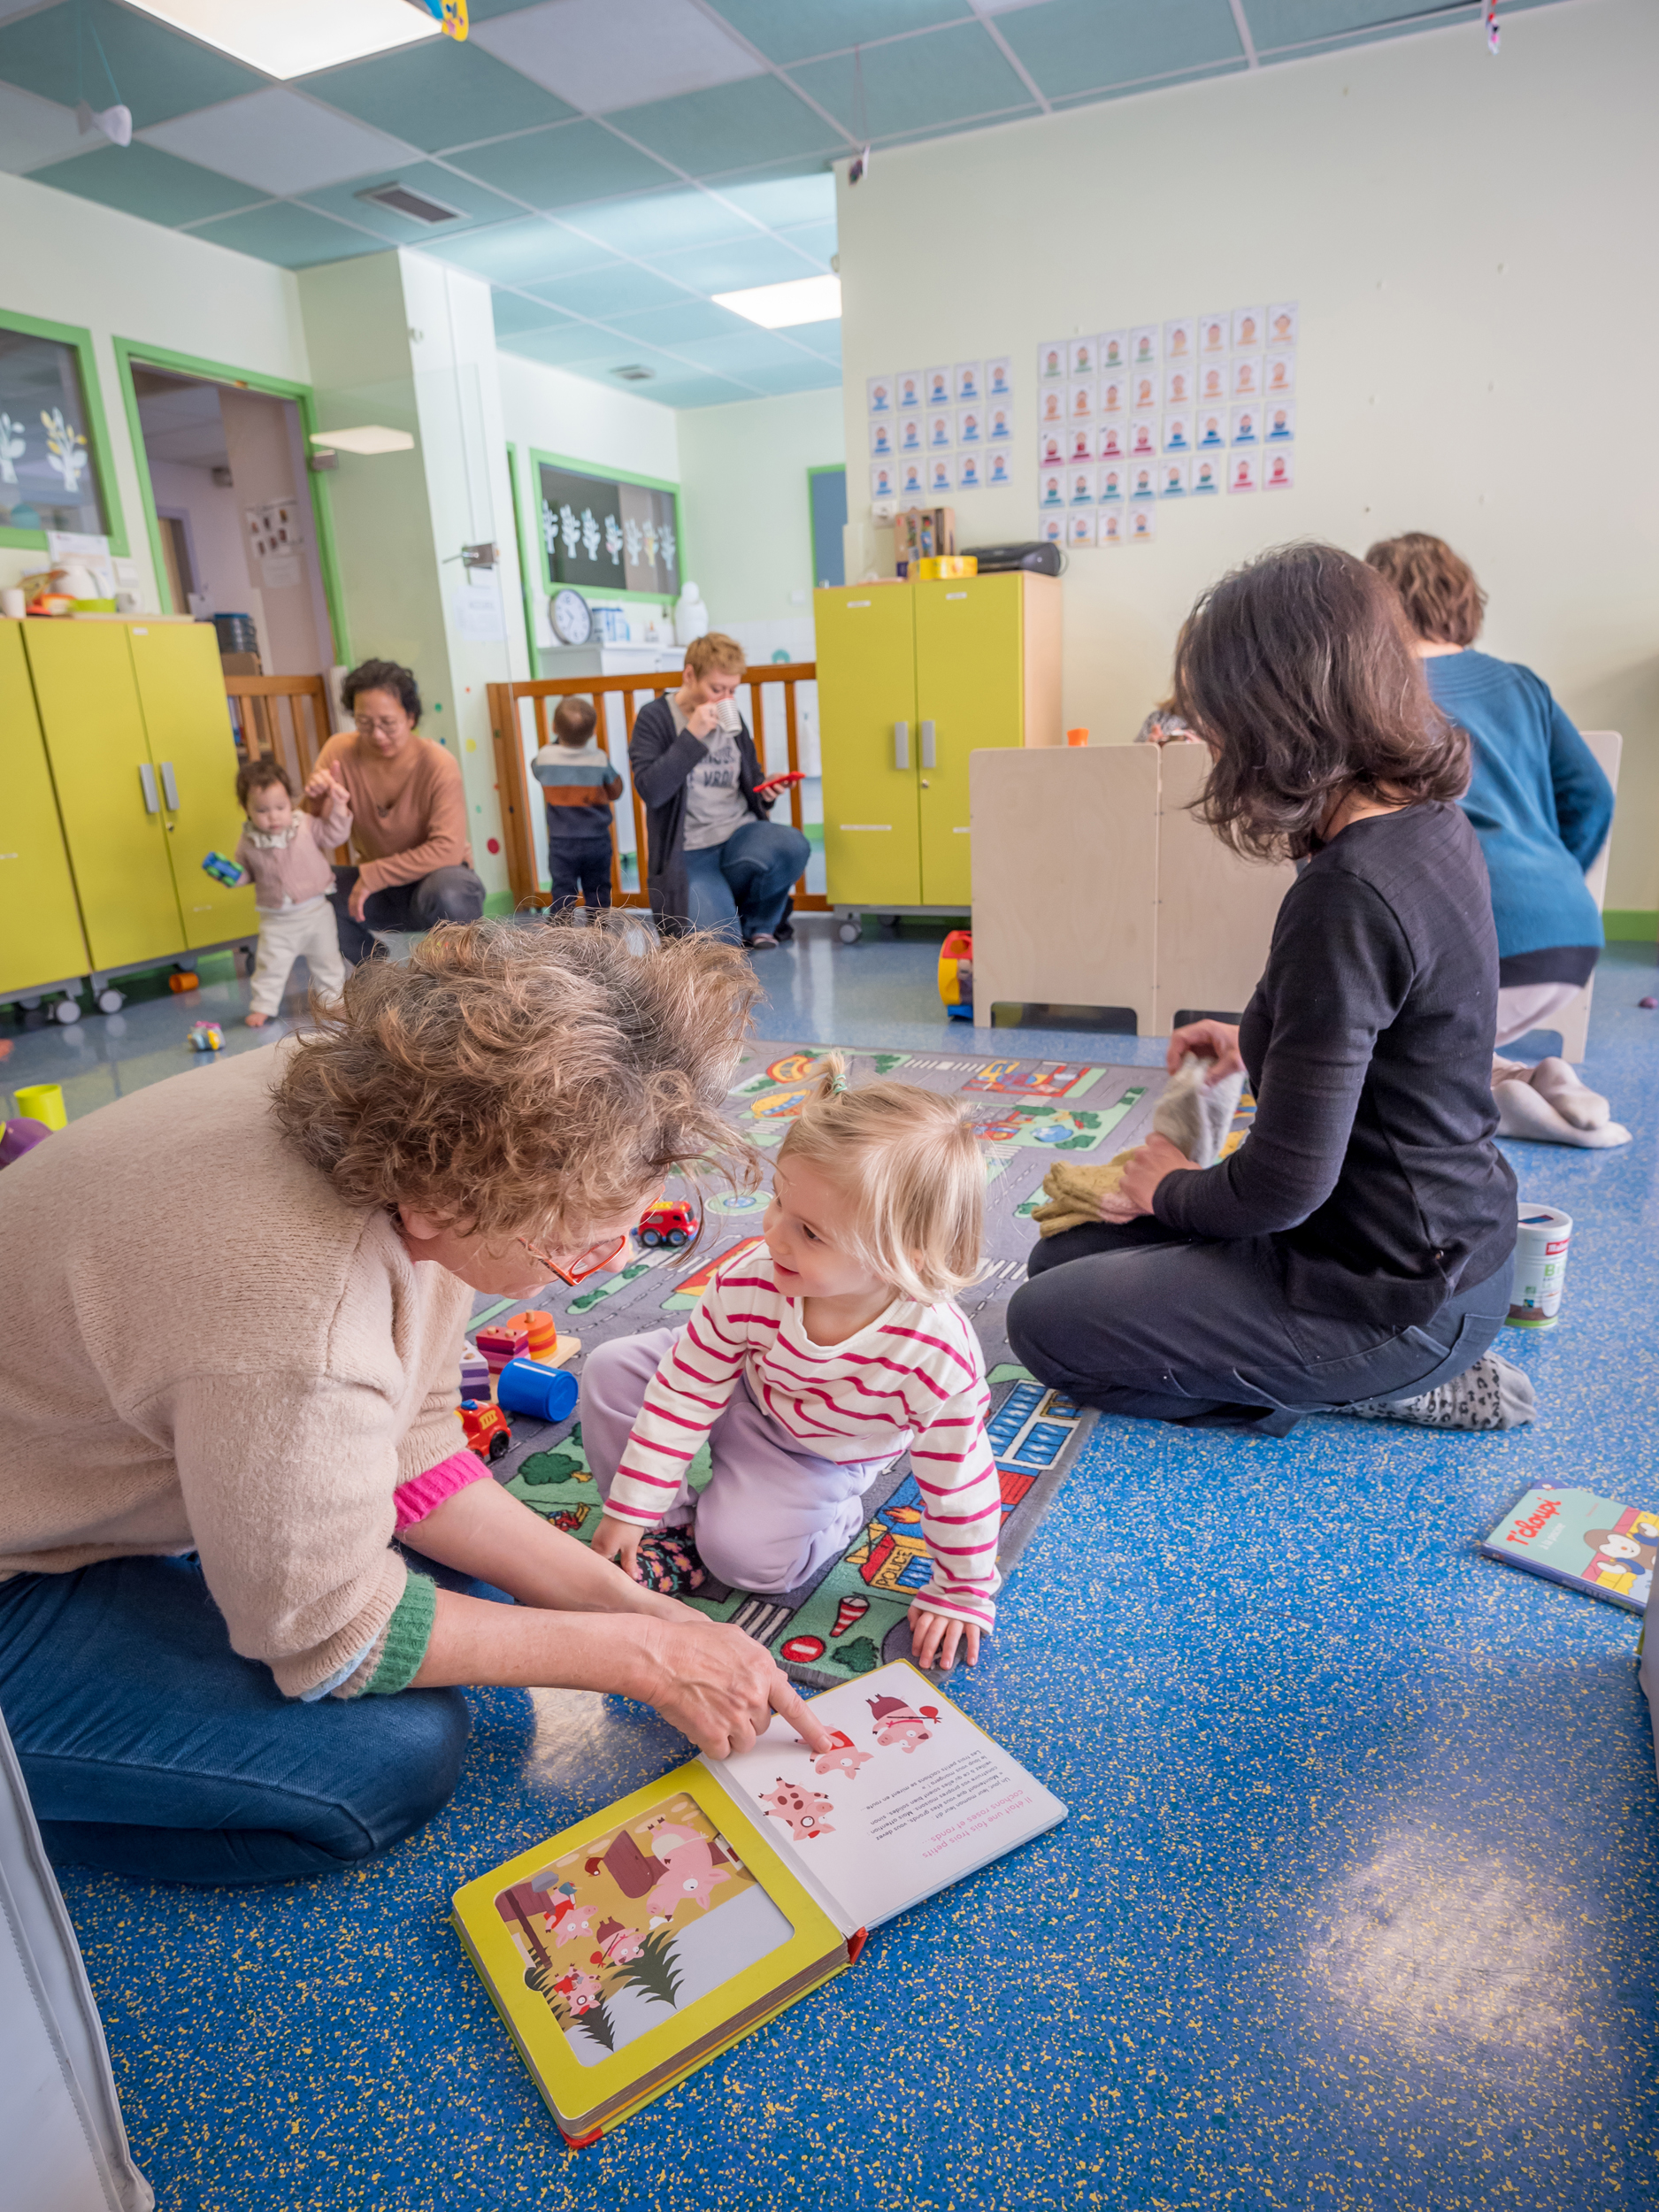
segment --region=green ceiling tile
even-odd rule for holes
[[[795,361],[746,373],[746,380],[757,385],[766,396],[782,396],[801,391],[838,388],[842,380],[840,365],[812,356],[800,356]]]
[[[687,369],[682,369],[648,386],[632,388],[637,396],[649,397],[663,406],[683,409],[729,403],[753,398],[756,395],[750,387]],[[594,372],[585,368],[575,373],[592,377]],[[594,379],[614,385],[614,378]]]
[[[268,196],[218,173],[136,142],[123,150],[110,144],[33,172],[32,180],[161,225],[174,227],[252,206]]]
[[[464,234],[471,224],[494,224],[518,212],[510,203],[470,180],[436,165],[413,160],[399,167],[303,194],[303,204],[370,229],[387,242],[439,252],[444,241]],[[456,210],[460,219],[435,227],[361,197],[365,189],[396,183]]]
[[[864,127],[872,137],[887,138],[982,115],[1035,108],[1029,92],[981,23],[949,27],[930,35],[868,49],[862,55]],[[849,56],[811,63],[791,72],[796,82],[850,131],[858,131],[859,102],[853,59]],[[1110,0],[1079,0],[1079,5],[1104,7]],[[1227,0],[1215,0],[1225,14]]]
[[[518,334],[497,339],[502,349],[551,366],[570,367],[614,357],[615,335],[582,325],[572,324],[563,326]]]
[[[825,358],[839,363],[841,352],[841,323],[839,319],[810,324],[794,326],[787,332],[790,339]]]
[[[502,283],[522,286],[609,265],[614,258],[608,250],[573,235],[556,224],[534,217],[519,216],[511,221],[451,239],[431,236],[426,251]]]
[[[238,252],[291,268],[302,268],[388,250],[382,242],[342,225],[309,208],[290,203],[279,202],[198,227],[192,234]]]
[[[603,205],[585,208],[572,220],[581,231],[620,252],[653,258],[661,252],[756,235],[754,225],[744,213],[710,194],[693,188],[649,194]]]
[[[666,182],[668,173],[661,164],[636,150],[595,121],[580,120],[472,148],[454,157],[456,165],[483,182],[536,208],[547,209],[602,199]]]
[[[812,262],[777,238],[758,235],[721,245],[651,256],[652,265],[694,290],[711,294],[802,279],[819,273]]]
[[[827,266],[838,249],[838,229],[835,221],[795,225],[780,230],[778,234],[788,244]]]
[[[618,127],[694,177],[733,168],[746,158],[757,163],[848,150],[834,130],[776,78],[764,75],[613,112]]]
[[[530,332],[574,327],[572,319],[552,307],[516,292],[495,288],[492,294],[494,326],[498,342]]]
[[[640,341],[673,349],[685,341],[724,336],[754,327],[739,316],[706,300],[682,297],[681,303],[637,312],[617,314],[608,319],[615,328],[635,336]]]
[[[845,50],[934,25],[969,19],[973,12],[964,0],[718,0],[718,12],[726,20],[773,61],[788,63]]]
[[[750,326],[746,330],[718,338],[689,341],[676,344],[672,350],[704,370],[747,379],[754,373],[768,369],[786,370],[798,365],[805,357],[800,349],[787,343],[784,335]],[[822,367],[822,363],[814,359],[813,367]]]
[[[551,124],[572,116],[571,107],[475,45],[443,38],[297,81],[297,89],[431,152]]]
[[[104,0],[61,0],[61,4],[0,26],[0,79],[71,107],[84,95],[96,109],[118,99],[129,107],[137,130],[264,87],[269,80],[148,18]],[[110,66],[107,75],[97,53],[100,45]],[[78,58],[77,22],[82,33]]]
[[[674,304],[687,297],[684,288],[633,263],[619,263],[610,268],[536,286],[537,294],[578,315],[607,321],[616,315]]]
[[[1140,0],[1048,0],[1048,4],[1000,15],[997,21],[1009,44],[1047,96],[1052,98],[1118,85],[1133,84],[1181,73],[1212,72],[1243,60],[1242,48],[1227,0],[1160,0],[1155,8]],[[1310,7],[1329,13],[1327,0],[1310,0]]]
[[[836,215],[835,178],[830,170],[819,165],[814,171],[754,179],[734,178],[711,188],[722,197],[766,226],[777,227],[818,221],[834,221]]]

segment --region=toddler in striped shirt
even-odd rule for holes
[[[779,1150],[762,1246],[737,1251],[718,1270],[683,1332],[660,1330],[598,1347],[583,1372],[583,1438],[606,1507],[592,1548],[641,1579],[695,1589],[706,1571],[734,1588],[783,1594],[808,1582],[847,1547],[864,1520],[863,1496],[878,1475],[908,1448],[918,1483],[933,1574],[909,1613],[916,1663],[950,1668],[960,1647],[971,1665],[995,1622],[1000,1485],[984,1426],[988,1398],[979,1339],[952,1297],[979,1272],[985,1164],[956,1101],[910,1086],[883,1081],[849,1091],[834,1056]],[[713,1474],[700,1495],[687,1482],[689,1463],[706,1437]]]

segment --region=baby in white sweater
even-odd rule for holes
[[[242,872],[241,882],[254,884],[261,925],[247,1026],[262,1027],[277,1013],[295,959],[304,955],[314,987],[324,998],[337,998],[345,980],[334,915],[327,895],[335,886],[328,852],[350,837],[352,817],[346,787],[329,771],[329,803],[322,814],[295,813],[289,776],[273,758],[260,757],[244,763],[237,774],[237,794],[248,820],[234,856]]]

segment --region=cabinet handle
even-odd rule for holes
[[[895,768],[898,771],[908,771],[910,765],[910,729],[908,722],[899,721],[894,725],[895,746]]]
[[[920,724],[920,764],[923,768],[933,768],[936,764],[935,726],[933,720],[923,720]]]
[[[161,781],[167,808],[173,811],[179,810],[180,802],[173,763],[167,760],[160,764]]]
[[[139,772],[147,812],[152,815],[160,812],[160,803],[154,771],[147,762],[139,765]]]

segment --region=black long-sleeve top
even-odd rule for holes
[[[641,710],[634,724],[628,753],[634,784],[647,810],[648,892],[655,919],[673,928],[688,921],[689,900],[683,847],[687,780],[708,755],[703,742],[676,723],[670,697],[659,695]],[[771,802],[757,796],[757,787],[764,774],[746,721],[735,734],[739,755],[739,789],[752,817],[768,820]]]
[[[1279,1249],[1292,1307],[1401,1327],[1429,1319],[1455,1291],[1480,1284],[1508,1260],[1517,1236],[1516,1179],[1492,1141],[1497,1120],[1491,1088],[1499,958],[1486,874],[1475,833],[1458,806],[1430,802],[1353,823],[1311,858],[1282,901],[1265,970],[1240,1023],[1240,1045],[1257,1104],[1248,1141],[1210,1170],[1170,1173],[1154,1194],[1156,1217],[1179,1233],[1218,1240],[1267,1235]]]

